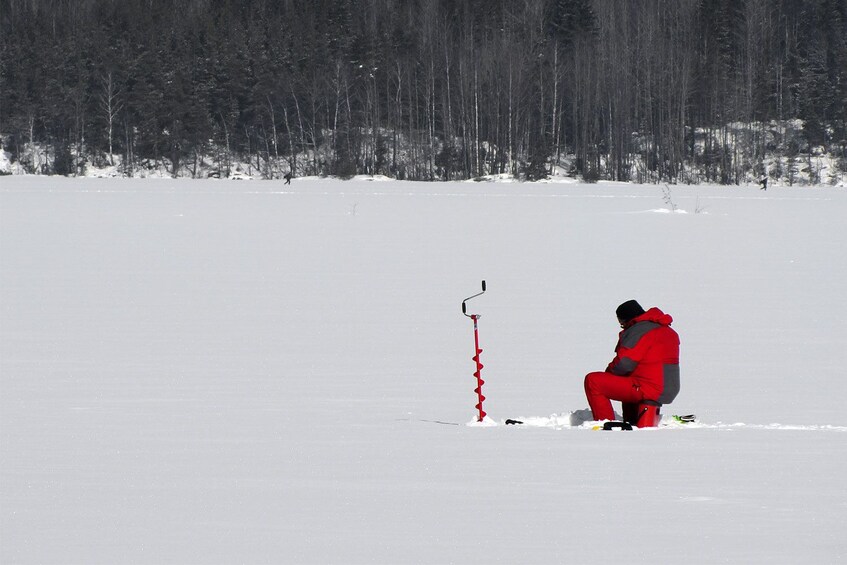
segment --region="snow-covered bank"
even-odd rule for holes
[[[767,177],[769,186],[824,186],[847,187],[847,154],[836,144],[829,148],[809,143],[805,136],[803,120],[779,121],[729,124],[719,129],[697,130],[691,156],[683,163],[672,183],[697,185],[716,181],[728,186],[757,186]],[[206,154],[181,161],[176,170],[169,158],[125,160],[123,155],[88,154],[72,146],[65,157],[75,164],[63,163],[75,176],[90,178],[173,178],[249,180],[280,180],[292,167],[296,176],[324,179],[336,157],[328,147],[306,151],[298,158],[236,155],[222,147],[209,146]],[[56,169],[57,152],[40,143],[25,143],[12,146],[11,136],[0,134],[0,174],[49,174]],[[513,182],[531,177],[546,182],[576,182],[579,177],[575,166],[576,156],[571,154],[549,159],[545,167],[549,178],[541,179],[539,170],[528,176],[525,163],[514,162],[516,174],[493,172],[487,169],[472,181]],[[622,177],[640,183],[666,183],[669,178],[660,176],[655,165],[648,165],[650,138],[639,140],[641,152],[629,156],[629,172]],[[409,163],[408,141],[401,135],[398,142],[401,148],[398,162],[402,171],[421,170]],[[427,169],[432,180],[444,179],[444,170],[434,165]],[[352,175],[353,180],[365,177],[387,179],[383,174]],[[611,172],[594,172],[598,178],[614,178]],[[608,158],[600,158],[601,170],[608,169]]]
[[[0,180],[0,563],[567,563],[609,560],[631,563],[832,563],[847,559],[842,527],[847,495],[839,483],[847,460],[841,371],[847,310],[844,241],[847,193],[839,189],[670,187],[611,184],[520,184],[335,181],[236,183],[179,180],[75,179],[24,176]],[[609,362],[617,334],[613,308],[628,298],[665,309],[682,337],[682,393],[666,413],[697,413],[702,426],[606,434],[557,421],[586,407],[581,377]],[[482,278],[489,287],[477,300],[486,410],[498,426],[467,426],[475,411],[472,325],[461,313],[460,301],[477,291]],[[537,426],[502,426],[510,417],[535,418]]]

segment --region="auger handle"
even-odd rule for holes
[[[473,317],[467,314],[466,302],[485,293],[486,289],[486,284],[485,280],[482,280],[481,285],[482,290],[481,292],[467,298],[463,300],[461,307],[462,307],[462,313],[469,317]]]

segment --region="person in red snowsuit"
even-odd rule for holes
[[[584,383],[586,395],[595,420],[615,420],[611,400],[621,401],[624,420],[636,424],[638,405],[645,402],[662,405],[671,403],[678,394],[680,387],[679,354],[679,336],[670,326],[673,320],[671,316],[654,307],[645,312],[637,301],[629,300],[618,307],[616,312],[621,328],[614,358],[603,372],[593,372],[586,375]]]

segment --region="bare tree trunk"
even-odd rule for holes
[[[397,81],[397,85],[395,97],[396,102],[395,109],[395,118],[393,126],[393,138],[392,161],[392,173],[395,177],[397,174],[397,163],[398,141],[398,130],[402,117],[402,71],[399,59],[396,65]]]
[[[222,114],[219,114],[224,129],[226,150],[226,177],[228,178],[231,174],[231,155],[230,138],[227,124],[226,120]]]
[[[301,151],[305,153],[305,132],[303,122],[302,115],[297,97],[292,88],[292,96],[295,102],[295,106],[297,114],[299,126],[300,134],[300,141]]]
[[[274,107],[268,95],[266,98],[268,105],[272,128],[272,142],[274,150],[274,162],[273,166],[270,170],[270,177],[271,181],[274,177],[274,173],[278,166],[279,160],[278,143],[278,139],[275,116]]]
[[[559,80],[559,71],[558,54],[559,56],[558,39],[553,44],[553,89],[552,112],[553,141],[554,145],[554,153],[555,157],[551,163],[549,173],[552,175],[554,171],[554,167],[558,166],[560,155],[560,129],[557,115],[559,94],[558,92]]]
[[[290,128],[287,107],[283,104],[284,118],[285,124],[287,132],[289,143],[289,147],[291,154],[289,164],[291,174],[294,175],[296,174],[296,154],[292,133]]]
[[[448,44],[445,40],[444,44],[445,66],[446,90],[446,98],[445,137],[448,143],[452,144],[453,131],[452,118],[452,107],[451,102],[452,96],[451,92],[450,71],[450,62],[448,50]]]
[[[513,60],[511,54],[509,55],[508,88],[508,131],[507,135],[508,151],[507,161],[510,174],[515,175],[517,171],[514,162],[514,108],[513,85]]]
[[[114,86],[113,73],[110,71],[101,77],[102,90],[100,96],[100,104],[106,115],[107,121],[107,130],[110,165],[114,166],[113,151],[113,125],[118,113],[123,108],[123,104],[118,99],[121,91]]]

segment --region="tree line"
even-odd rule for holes
[[[86,164],[119,163],[125,175],[151,163],[166,163],[174,175],[196,175],[209,162],[220,175],[229,175],[235,162],[247,162],[268,179],[292,170],[297,174],[382,174],[401,179],[463,179],[501,172],[539,179],[561,165],[586,178],[664,182],[706,181],[732,183],[758,168],[768,151],[802,152],[813,148],[847,157],[847,0],[0,0],[0,128],[5,148],[24,163],[27,145],[42,144],[53,151],[52,172],[71,175]],[[783,140],[769,124],[802,119],[802,136]]]

